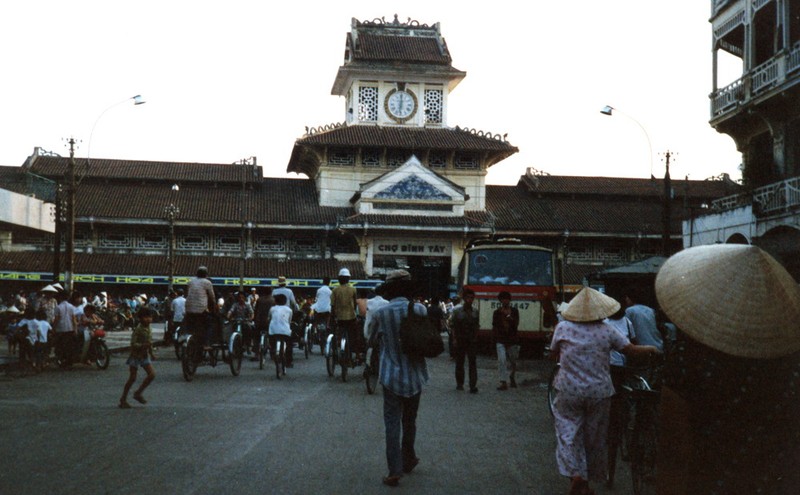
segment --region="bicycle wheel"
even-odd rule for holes
[[[326,366],[327,372],[329,377],[333,377],[337,363],[337,351],[335,348],[335,341],[333,335],[329,335],[326,343],[324,352],[326,361]]]
[[[304,337],[305,344],[304,349],[305,358],[308,359],[311,351],[312,342],[311,341],[311,336],[312,328],[310,324],[307,324],[305,328]]]
[[[230,354],[229,361],[230,369],[233,376],[238,376],[240,373],[244,351],[241,333],[234,333],[231,338],[232,340],[229,350]]]
[[[557,392],[554,385],[555,379],[560,368],[560,364],[557,363],[551,372],[550,377],[548,383],[547,395],[548,407],[551,416],[554,416],[554,405],[556,397]]]
[[[285,375],[285,342],[281,340],[276,341],[275,359],[276,375],[277,379],[281,379],[282,376]]]
[[[182,371],[185,381],[190,382],[192,381],[196,371],[199,359],[198,352],[202,353],[202,348],[196,345],[190,336],[183,345],[182,358],[181,362],[182,366]]]
[[[95,349],[95,363],[98,369],[104,370],[108,368],[110,363],[110,353],[108,348],[104,341],[98,341],[94,343]]]
[[[375,393],[378,383],[379,355],[377,346],[371,346],[369,350],[369,355],[367,359],[367,365],[365,366],[364,375],[367,393],[371,395]]]
[[[347,338],[343,334],[340,346],[340,356],[341,378],[343,382],[346,382],[347,380],[348,369],[351,361],[349,352],[350,352],[349,342]]]
[[[259,369],[264,370],[265,356],[268,351],[267,348],[268,343],[266,335],[262,333],[260,337],[258,346],[258,350],[259,356],[258,354]]]
[[[634,495],[648,495],[655,494],[657,443],[657,414],[659,394],[655,391],[643,390],[635,390],[631,392],[635,403],[634,426],[631,439],[630,464]]]

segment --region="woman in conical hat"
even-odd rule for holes
[[[658,493],[748,493],[788,494],[800,492],[800,376],[800,288],[790,274],[769,254],[757,247],[746,245],[711,245],[686,249],[669,258],[657,275],[655,287],[659,304],[677,327],[675,348],[667,354],[661,398],[660,438],[658,468]]]
[[[609,354],[614,349],[628,355],[647,355],[659,353],[654,346],[636,346],[605,322],[606,318],[621,309],[618,301],[590,287],[584,287],[572,300],[562,314],[565,320],[556,326],[550,348],[553,355],[559,358],[561,366],[554,383],[557,392],[554,411],[557,446],[556,456],[560,474],[571,477],[570,495],[584,495],[593,493],[587,481],[605,481],[607,474],[606,444],[608,431],[609,411],[614,389],[610,375]]]

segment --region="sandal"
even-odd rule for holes
[[[142,404],[146,404],[147,402],[141,394],[137,393],[133,395],[134,400],[135,400]]]
[[[389,475],[391,476],[384,477],[382,481],[384,485],[395,487],[399,486],[400,476],[393,476]]]

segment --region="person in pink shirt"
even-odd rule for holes
[[[554,407],[555,427],[557,439],[556,457],[560,474],[571,478],[570,495],[594,495],[588,481],[605,481],[607,473],[606,446],[611,398],[614,393],[609,364],[609,353],[613,349],[628,355],[645,355],[659,353],[654,346],[636,346],[602,320],[615,313],[621,308],[619,302],[589,287],[584,287],[571,302],[563,314],[564,320],[556,326],[551,345],[552,355],[558,358],[561,366],[554,383],[557,392]]]

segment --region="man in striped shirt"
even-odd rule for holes
[[[390,486],[397,486],[403,473],[409,474],[419,462],[415,452],[416,419],[423,384],[427,384],[428,376],[425,359],[413,360],[401,352],[399,333],[402,320],[406,317],[411,296],[415,287],[408,272],[404,270],[395,270],[388,274],[384,288],[389,303],[375,310],[370,322],[370,333],[374,333],[380,340],[380,365],[379,380],[383,387],[386,452],[389,474],[383,479],[383,483]],[[426,315],[425,305],[415,303],[414,312],[421,315]]]

